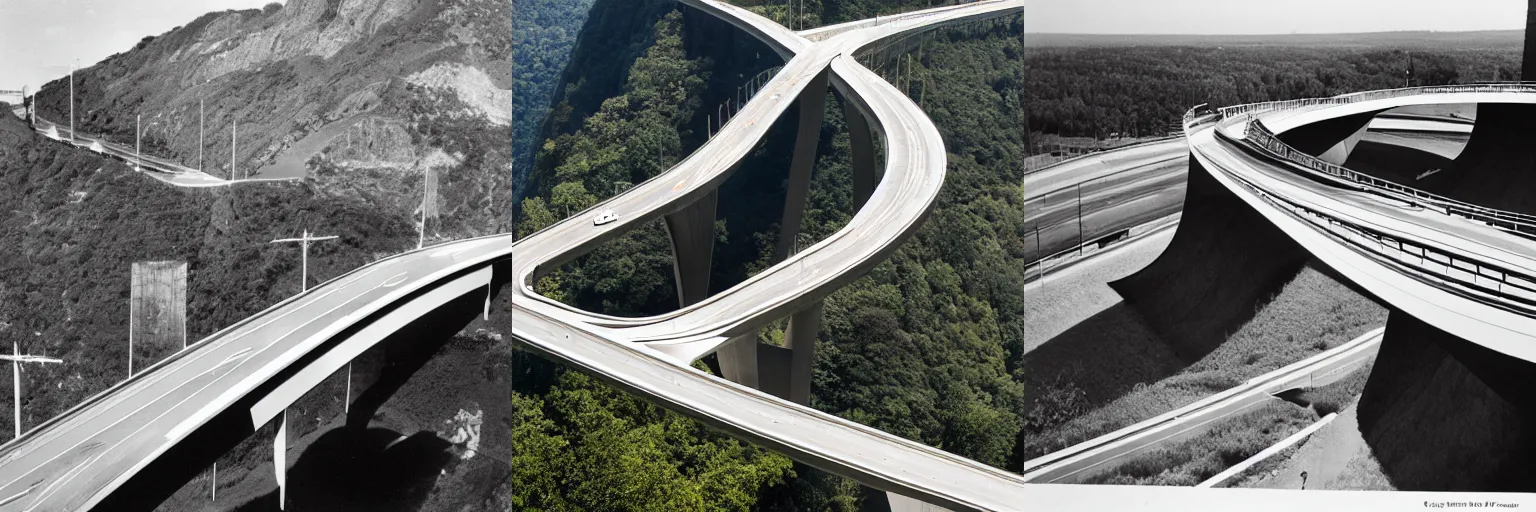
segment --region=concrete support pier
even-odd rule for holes
[[[716,351],[716,356],[722,376],[727,379],[803,405],[808,404],[816,335],[819,330],[822,308],[820,302],[791,316],[786,335],[786,348],[757,344],[755,333],[736,337]],[[796,241],[803,217],[824,119],[829,77],[827,70],[814,77],[799,98],[799,121],[795,148],[792,156],[786,196],[774,258],[775,262],[782,262],[797,251]],[[867,121],[860,114],[855,116],[862,125],[863,144],[855,143],[855,161],[859,159],[859,151],[866,152],[865,187],[858,188],[859,171],[855,171],[856,202],[861,205],[873,190],[873,153]],[[670,215],[667,223],[673,231],[674,249],[681,247]],[[697,284],[683,282],[680,276],[679,289]],[[681,277],[683,261],[676,260]]]
[[[714,247],[716,214],[718,199],[718,190],[711,192],[679,211],[665,216],[665,225],[672,243],[674,272],[680,308],[685,308],[708,297],[712,264],[712,252]]]
[[[806,87],[797,101],[800,107],[797,137],[789,175],[785,204],[780,224],[780,229],[774,256],[774,261],[782,261],[794,252],[807,197],[824,117],[829,71],[823,69]]]
[[[1255,311],[1299,271],[1311,255],[1281,230],[1220,183],[1191,155],[1189,159],[1188,184],[1182,217],[1171,243],[1154,262],[1132,275],[1109,284],[1185,362],[1193,363],[1212,351],[1254,315]]]
[[[1357,407],[1360,431],[1382,471],[1397,489],[1423,491],[1527,492],[1536,490],[1536,421],[1528,379],[1536,370],[1536,365],[1495,352],[1455,336],[1400,311],[1391,311],[1381,347]]]
[[[868,119],[850,102],[843,100],[843,105],[845,118],[849,129],[851,152],[853,203],[855,213],[859,211],[872,195],[876,184],[876,167],[873,134]]]

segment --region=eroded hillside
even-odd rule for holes
[[[402,217],[417,214],[424,188],[436,188],[440,218],[429,223],[429,234],[452,238],[506,231],[510,184],[510,151],[507,146],[510,104],[510,13],[505,0],[448,0],[429,2],[410,0],[294,0],[262,9],[211,13],[75,73],[76,123],[80,130],[124,142],[134,140],[135,116],[141,114],[144,150],[217,175],[310,176],[319,191],[372,199]],[[46,84],[37,99],[40,116],[66,123],[69,115],[69,82],[65,77]],[[200,102],[205,135],[199,139]]]

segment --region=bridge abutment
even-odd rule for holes
[[[1110,285],[1185,362],[1194,362],[1214,349],[1255,314],[1256,310],[1300,270],[1310,256],[1302,247],[1218,181],[1191,155],[1187,190],[1182,219],[1171,242],[1161,255],[1147,267]]]
[[[1532,390],[1523,380],[1536,373],[1536,365],[1497,353],[1450,334],[1398,310],[1391,311],[1381,348],[1357,407],[1361,434],[1390,482],[1400,490],[1441,491],[1529,491],[1536,488],[1536,409],[1532,406]]]

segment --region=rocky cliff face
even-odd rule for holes
[[[76,123],[82,131],[132,143],[137,115],[141,115],[144,152],[168,157],[218,176],[311,176],[320,190],[377,195],[404,217],[416,214],[424,192],[436,188],[442,215],[429,223],[429,231],[450,238],[505,231],[510,191],[510,159],[506,129],[510,115],[510,11],[506,0],[294,0],[264,9],[210,13],[165,34],[146,38],[133,48],[75,73]],[[68,122],[68,77],[46,84],[37,97],[41,117]],[[389,125],[392,130],[364,129]]]

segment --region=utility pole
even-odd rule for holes
[[[136,170],[142,171],[141,135],[142,135],[141,121],[142,115],[137,113],[136,117],[135,158],[136,162],[135,167]]]
[[[22,432],[21,411],[21,381],[20,377],[21,363],[63,363],[59,359],[20,354],[19,345],[13,340],[13,351],[11,355],[0,355],[0,360],[10,360],[13,364],[13,373],[14,423],[15,427],[14,438],[18,438]]]
[[[235,153],[236,143],[237,121],[232,121],[231,154],[231,161],[230,180],[235,180]]]
[[[136,325],[136,312],[133,307],[133,303],[130,301],[130,327],[128,339],[129,340],[128,355],[128,377],[131,378],[133,374],[133,337]]]
[[[287,440],[287,411],[285,407],[282,413],[281,422],[274,439],[274,458],[275,474],[279,490],[279,510],[285,510],[286,498],[286,462]]]
[[[1079,256],[1081,257],[1084,249],[1083,246],[1085,243],[1082,225],[1082,199],[1081,182],[1076,187],[1078,196],[1077,201],[1078,213],[1077,220],[1079,231]]]
[[[198,168],[200,171],[204,169],[203,149],[204,143],[204,124],[205,120],[204,107],[204,101],[200,97],[199,104],[199,141]]]
[[[74,108],[74,82],[73,77],[77,61],[72,61],[70,76],[70,103],[69,107],[70,117],[70,139],[73,143],[75,139]]]
[[[424,246],[424,237],[425,223],[427,212],[429,197],[429,183],[431,170],[430,166],[423,169],[423,197],[420,209],[420,218],[418,244],[418,250]]]
[[[303,279],[301,291],[307,291],[307,250],[310,242],[337,239],[337,236],[312,237],[306,228],[301,238],[294,238],[273,240],[271,243],[286,243],[297,242],[301,244],[302,250],[302,263],[301,278]]]

